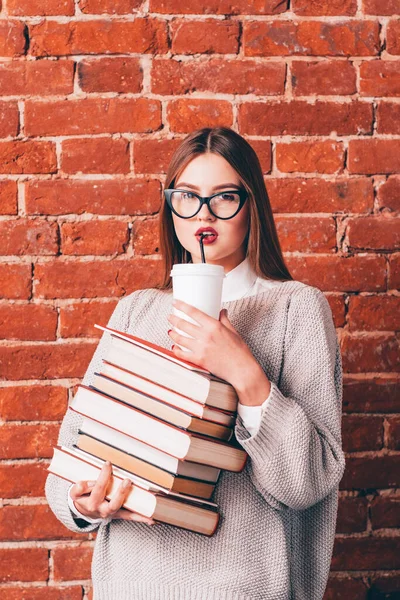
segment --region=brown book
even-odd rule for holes
[[[231,428],[196,417],[163,402],[159,399],[143,393],[128,386],[114,379],[95,373],[91,387],[99,391],[142,411],[152,415],[164,421],[191,432],[198,433],[223,440],[228,441],[232,438],[233,432]]]
[[[83,415],[100,422],[174,456],[179,459],[192,461],[222,469],[238,472],[243,470],[247,459],[247,454],[243,449],[226,442],[189,432],[181,429],[134,408],[86,386],[80,385],[71,404],[71,409]]]
[[[207,370],[201,368],[186,360],[179,359],[169,350],[128,333],[95,324],[95,327],[111,333],[111,343],[105,358],[109,362],[128,370],[202,404],[232,412],[237,411],[238,398],[235,388],[227,382],[215,376]]]
[[[112,464],[125,470],[149,482],[150,486],[153,483],[164,488],[167,492],[171,491],[206,499],[210,499],[214,491],[215,485],[197,480],[179,477],[173,475],[121,450],[82,433],[79,433],[76,445],[79,449],[83,450],[103,460],[109,460]]]
[[[142,376],[104,360],[103,359],[100,374],[117,381],[130,387],[153,397],[165,403],[201,419],[203,419],[229,427],[233,427],[235,423],[237,413],[207,406],[175,392]]]
[[[178,495],[170,495],[153,491],[134,483],[127,495],[123,507],[127,509],[158,521],[212,537],[218,525],[219,519],[218,507],[215,503],[193,498],[189,499]],[[48,471],[70,482],[75,483],[82,480],[97,480],[104,461],[95,458],[77,449],[57,446],[54,450],[54,455],[49,466]],[[114,467],[105,496],[107,499],[111,499],[116,492],[118,487],[125,477],[132,479],[129,473]]]
[[[113,447],[117,448],[124,452],[160,469],[169,473],[175,477],[181,477],[190,479],[194,479],[215,485],[219,478],[221,470],[214,467],[193,462],[186,460],[181,460],[143,442],[92,419],[85,417],[80,426],[80,432]]]

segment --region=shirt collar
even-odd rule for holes
[[[223,281],[222,296],[222,302],[234,300],[241,298],[246,295],[257,279],[257,275],[253,270],[247,257],[242,262],[227,273]]]

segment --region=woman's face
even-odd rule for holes
[[[191,255],[193,264],[201,262],[201,252],[199,242],[195,235],[199,228],[212,227],[218,234],[217,239],[211,244],[204,244],[206,263],[222,265],[226,273],[237,266],[245,257],[244,241],[249,227],[249,213],[248,200],[243,207],[235,217],[227,220],[219,219],[211,214],[206,204],[203,204],[202,208],[194,217],[185,219],[179,217],[172,212],[172,216],[176,234],[181,244]],[[196,192],[203,197],[207,197],[217,193],[243,187],[238,175],[231,165],[220,154],[208,153],[197,156],[188,164],[175,181],[174,189],[185,189]]]

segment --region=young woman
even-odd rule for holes
[[[208,537],[152,521],[121,507],[130,484],[122,485],[112,501],[105,500],[105,490],[113,467],[105,464],[97,481],[70,484],[51,474],[46,481],[46,495],[53,512],[73,532],[97,532],[92,568],[94,600],[317,600],[323,597],[329,573],[336,524],[338,489],[345,465],[341,442],[342,369],[339,346],[328,302],[320,289],[292,279],[282,256],[271,209],[257,155],[246,140],[229,128],[204,128],[187,136],[174,154],[166,176],[163,205],[160,214],[160,235],[164,277],[160,287],[135,291],[120,300],[109,322],[110,327],[127,331],[173,350],[178,358],[189,356],[177,344],[190,350],[190,360],[234,385],[240,401],[235,426],[236,439],[248,453],[247,467],[240,473],[222,471],[213,498],[220,508],[221,519],[215,535]],[[195,319],[199,327],[172,315],[171,266],[176,263],[201,262],[198,229],[212,228],[214,234],[205,245],[206,262],[224,266],[222,309],[219,321],[182,302],[176,306]],[[60,429],[59,444],[73,445],[80,425],[78,416],[68,409]],[[107,351],[110,335],[104,332],[82,382],[88,386]],[[190,335],[190,339],[175,332],[174,326]]]

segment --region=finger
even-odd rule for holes
[[[96,482],[94,481],[78,481],[78,482],[74,484],[71,488],[70,493],[72,499],[75,500],[79,498],[80,496],[91,493]]]
[[[195,307],[180,300],[173,300],[173,307],[185,313],[192,318],[201,325],[205,325],[209,322],[214,320],[214,319],[199,309]]]
[[[197,338],[199,334],[201,328],[198,324],[194,324],[190,322],[184,318],[181,318],[173,314],[168,315],[168,320],[174,328],[183,331],[194,338]]]
[[[138,513],[127,510],[127,509],[122,508],[112,515],[112,519],[120,519],[145,523],[149,525],[154,525],[158,522],[149,517],[147,517]]]
[[[169,336],[173,342],[182,346],[186,348],[192,352],[195,351],[199,344],[199,340],[194,340],[193,338],[189,338],[182,335],[173,330],[169,331]]]
[[[112,474],[112,467],[110,461],[106,461],[102,467],[94,487],[93,488],[91,494],[92,504],[95,505],[99,504],[103,501],[105,497],[106,491],[110,478]]]
[[[127,496],[131,490],[133,486],[132,481],[128,479],[124,479],[118,487],[117,490],[109,502],[108,509],[109,516],[116,512],[123,504]]]

